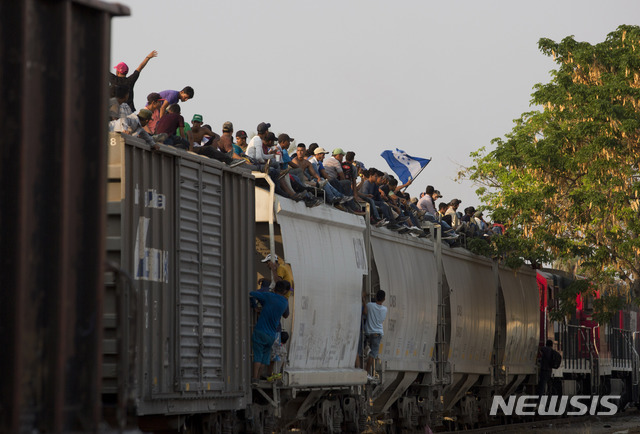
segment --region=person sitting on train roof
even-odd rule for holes
[[[449,202],[449,207],[447,210],[446,215],[451,215],[452,221],[451,227],[456,231],[461,225],[460,218],[457,213],[457,210],[462,201],[458,199],[454,199]]]
[[[451,215],[446,215],[446,212],[449,206],[448,203],[444,202],[440,202],[438,206],[438,214],[437,218],[441,221],[445,222],[450,225],[451,225]]]
[[[110,120],[114,120],[125,117],[129,115],[133,112],[130,107],[126,102],[128,98],[129,92],[126,86],[116,86],[114,98],[110,98],[109,103]]]
[[[472,206],[470,206],[466,208],[465,207],[463,216],[461,217],[461,221],[464,222],[468,223],[472,221],[473,217],[473,215],[476,211],[476,209]]]
[[[324,159],[323,163],[326,173],[326,178],[329,182],[336,180],[338,181],[340,188],[334,183],[331,183],[340,191],[346,195],[352,195],[352,181],[346,178],[342,168],[342,163],[345,153],[341,148],[335,148],[332,153],[332,155]]]
[[[161,97],[159,93],[153,92],[147,96],[147,103],[144,108],[152,112],[152,118],[150,122],[145,126],[145,130],[152,135],[155,134],[155,129],[157,122],[159,119],[159,111],[164,101]]]
[[[304,143],[298,143],[296,149],[296,153],[288,164],[292,168],[291,173],[295,174],[300,178],[304,180],[315,179],[320,186],[324,182],[326,183],[318,173],[314,167],[305,157],[306,151],[306,147]]]
[[[382,201],[377,184],[378,172],[376,168],[371,168],[362,172],[365,179],[360,188],[359,197],[370,204],[371,214],[373,218],[372,224],[373,223],[379,226],[386,225],[390,229],[395,229],[399,228],[391,213],[388,205]],[[384,219],[381,219],[378,209],[378,206],[384,217]]]
[[[214,145],[217,149],[218,145],[217,144],[220,139],[219,135],[211,130],[211,128],[207,125],[203,125],[203,116],[199,114],[194,114],[192,118],[192,127],[191,129],[193,145],[194,148],[205,145],[204,139],[207,135],[210,139],[205,143],[208,145]]]
[[[127,134],[136,137],[143,139],[144,141],[155,149],[158,148],[152,137],[142,128],[148,123],[151,118],[151,111],[142,108],[137,114],[132,114],[126,117],[109,122],[109,131]]]
[[[275,157],[271,154],[265,154],[263,147],[263,141],[267,136],[269,129],[272,125],[269,123],[261,122],[257,127],[257,135],[252,138],[249,143],[247,147],[246,153],[248,157],[254,160],[259,163],[264,163],[268,160]]]
[[[425,193],[419,200],[417,205],[418,209],[425,211],[429,213],[434,216],[437,214],[433,197],[432,196],[435,190],[431,184],[426,187]]]
[[[306,154],[306,158],[309,159],[313,158],[315,155],[314,153],[316,148],[317,148],[320,146],[316,143],[311,143],[308,148]]]
[[[222,134],[218,142],[218,149],[222,152],[226,154],[230,157],[237,160],[243,158],[235,152],[233,146],[233,132],[234,130],[232,122],[226,121],[223,125],[222,130]]]
[[[351,199],[347,196],[345,196],[338,191],[325,179],[320,176],[311,162],[303,157],[307,152],[304,143],[297,144],[296,154],[289,164],[293,169],[290,173],[302,180],[306,185],[310,185],[308,176],[315,178],[316,184],[310,184],[324,190],[326,202],[330,204],[343,203]]]
[[[165,90],[159,93],[165,101],[161,107],[159,115],[162,117],[164,116],[169,106],[173,104],[177,104],[179,100],[180,101],[185,102],[194,97],[194,91],[192,87],[186,85],[181,91],[169,90]]]
[[[308,160],[313,166],[315,171],[321,176],[326,179],[326,171],[324,170],[324,166],[323,162],[325,157],[325,155],[329,153],[324,148],[316,146],[313,150],[313,156],[308,158]]]
[[[334,149],[332,157],[329,157],[333,164],[332,168],[328,168],[325,163],[329,160],[325,157],[328,152],[323,148],[319,147],[314,150],[314,158],[309,160],[313,165],[318,167],[317,171],[326,179],[333,189],[325,188],[325,192],[330,190],[329,197],[329,201],[338,209],[359,215],[365,214],[354,200],[353,193],[350,180],[345,179],[341,166],[341,162],[345,152],[340,148]],[[335,174],[339,173],[341,177],[337,176],[332,177],[331,173]],[[337,162],[338,166],[334,166]]]
[[[121,62],[115,66],[116,74],[109,73],[109,83],[111,95],[113,98],[115,95],[115,86],[125,86],[128,90],[129,94],[127,102],[130,107],[132,112],[136,111],[133,100],[134,98],[134,91],[133,91],[135,84],[138,79],[141,72],[151,58],[157,57],[158,53],[154,50],[148,54],[145,58],[131,75],[127,77],[129,69],[125,62]]]
[[[205,145],[192,148],[194,152],[200,155],[223,162],[232,168],[246,163],[246,160],[241,158],[235,159],[220,151],[217,147],[217,141],[211,140]]]
[[[281,134],[276,138],[274,133],[269,133],[268,139],[274,138],[276,142],[274,146],[275,158],[275,162],[279,164],[279,168],[282,170],[288,167],[292,159],[289,154],[288,150],[292,143],[295,139],[290,137],[288,134],[284,133]]]
[[[236,141],[233,146],[235,153],[242,157],[246,157],[246,150],[248,145],[247,142],[247,134],[244,130],[240,130],[236,132]]]
[[[191,150],[191,144],[190,144],[184,129],[184,117],[180,114],[181,110],[179,104],[173,104],[168,108],[168,113],[161,117],[156,126],[156,136],[163,134],[167,134],[167,138],[162,143],[184,150]]]
[[[263,140],[263,153],[266,155],[271,155],[270,164],[280,170],[284,168],[280,165],[281,161],[276,161],[281,158],[281,154],[277,154],[277,149],[275,145],[277,140],[277,138],[273,132],[267,132],[267,133]]]
[[[270,365],[271,359],[271,349],[275,340],[281,317],[288,318],[289,314],[288,302],[286,294],[290,286],[289,282],[282,280],[275,283],[274,293],[270,292],[251,291],[250,296],[258,300],[261,304],[262,308],[253,332],[252,339],[252,345],[254,357],[252,384],[257,384],[260,378],[260,374],[263,369]]]
[[[349,151],[345,154],[344,159],[341,163],[342,170],[346,179],[351,181],[351,192],[356,200],[358,192],[356,187],[357,185],[358,172],[356,167],[354,163],[355,156],[355,152]]]
[[[407,200],[402,192],[395,189],[398,187],[398,182],[396,178],[390,175],[388,183],[389,192],[388,193],[388,202],[393,207],[394,207],[401,217],[409,219],[404,224],[411,229],[413,233],[420,234],[423,232],[417,217],[407,205]]]

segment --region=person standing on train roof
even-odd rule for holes
[[[289,282],[283,280],[276,282],[274,292],[267,292],[253,291],[249,294],[261,303],[262,308],[253,332],[252,339],[252,345],[254,356],[252,384],[256,385],[260,378],[260,374],[263,369],[270,365],[271,361],[271,349],[275,340],[280,322],[281,317],[288,318],[289,314],[288,303],[286,296],[290,286]]]
[[[387,314],[387,307],[383,305],[386,298],[386,293],[382,290],[378,290],[376,294],[376,301],[365,303],[366,299],[363,298],[363,314],[367,316],[364,328],[365,338],[364,348],[368,343],[370,348],[370,352],[366,362],[367,379],[373,380],[372,372],[372,368],[375,360],[378,356],[380,344],[383,334],[383,323]],[[358,349],[360,357],[363,357],[363,348]]]
[[[129,69],[126,63],[122,62],[115,66],[116,74],[109,73],[109,84],[111,97],[115,97],[115,86],[126,86],[129,92],[129,96],[127,102],[133,112],[136,111],[133,100],[134,94],[133,90],[136,82],[138,79],[140,74],[151,58],[157,57],[158,52],[155,50],[148,54],[138,67],[131,75],[127,77]]]

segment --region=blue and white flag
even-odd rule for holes
[[[389,166],[398,176],[402,184],[408,183],[409,179],[414,179],[431,160],[417,157],[412,157],[405,152],[396,148],[396,151],[387,150],[382,152],[381,155],[387,162]]]

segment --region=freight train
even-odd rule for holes
[[[111,265],[108,273],[104,319],[103,399],[107,419],[123,427],[132,419],[144,430],[192,432],[358,432],[366,430],[401,432],[463,428],[496,422],[489,414],[494,396],[531,395],[536,391],[538,347],[551,338],[563,356],[563,365],[552,374],[551,393],[569,395],[619,395],[619,409],[638,402],[638,309],[620,312],[611,326],[600,327],[590,319],[590,300],[579,303],[575,316],[564,322],[550,321],[549,310],[571,278],[552,271],[535,271],[527,267],[514,270],[463,249],[443,245],[435,229],[424,239],[369,225],[364,218],[324,205],[312,208],[274,194],[271,181],[261,173],[232,169],[214,160],[166,147],[151,152],[145,143],[128,136],[111,135],[109,149],[108,219],[107,256]],[[251,387],[251,315],[248,292],[256,288],[257,279],[273,277],[262,260],[273,251],[292,268],[295,288],[289,299],[290,316],[282,325],[291,337],[284,347],[280,380]],[[368,379],[365,371],[354,367],[360,339],[362,296],[371,296],[379,289],[385,290],[387,311],[375,380]]]
[[[536,355],[539,344],[550,337],[563,355],[562,367],[553,372],[552,393],[570,395],[617,395],[619,410],[638,403],[638,309],[634,306],[619,312],[611,323],[599,326],[592,319],[592,300],[580,299],[575,314],[563,322],[551,321],[548,314],[571,277],[554,271],[512,270],[460,248],[448,248],[435,236],[424,239],[372,227],[360,218],[323,205],[310,209],[270,193],[268,180],[242,169],[231,169],[215,161],[163,146],[156,152],[132,137],[110,136],[108,174],[104,146],[106,127],[104,113],[95,107],[107,107],[106,73],[109,69],[110,18],[130,11],[120,4],[81,0],[4,2],[3,70],[16,72],[3,76],[3,107],[10,111],[0,161],[2,224],[0,290],[0,368],[9,375],[1,382],[0,432],[108,432],[104,422],[117,429],[134,426],[153,432],[303,432],[412,431],[430,428],[462,428],[492,421],[488,409],[494,396],[532,395],[537,381]],[[258,275],[270,277],[261,259],[273,251],[292,266],[296,286],[290,304],[292,314],[282,327],[291,335],[285,349],[281,381],[250,386],[252,318],[248,292],[256,287]],[[354,368],[360,332],[361,294],[372,295],[378,289],[386,290],[388,312],[375,381],[369,382],[364,371]]]

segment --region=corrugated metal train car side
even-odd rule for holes
[[[107,84],[111,16],[130,13],[123,5],[89,0],[21,0],[0,2],[0,115],[4,122],[0,151],[0,258],[1,262],[0,281],[0,368],[5,375],[0,384],[0,432],[95,432],[100,425],[100,352],[103,266],[106,151],[104,146],[107,130],[105,115],[108,98]]]
[[[107,279],[105,316],[104,395],[122,416],[128,393],[132,393],[137,415],[152,427],[167,421],[166,416],[178,416],[199,413],[212,413],[242,409],[250,402],[250,318],[247,292],[255,287],[254,244],[254,180],[248,171],[232,169],[216,161],[162,146],[160,151],[151,151],[144,142],[131,137],[112,134],[109,139],[109,178],[108,193],[107,258],[113,266]]]

